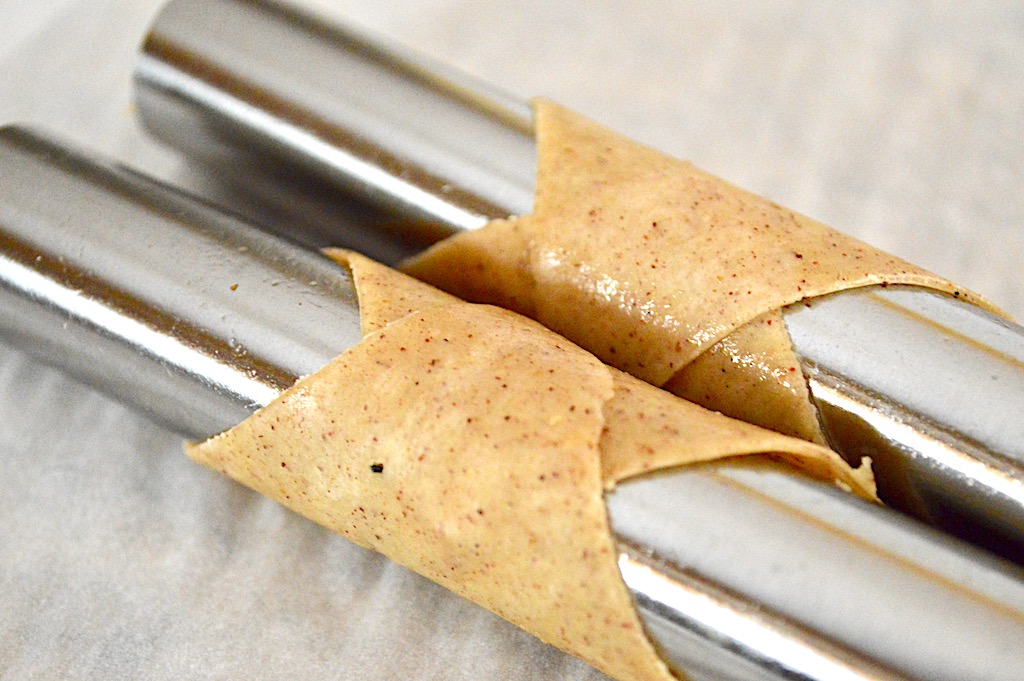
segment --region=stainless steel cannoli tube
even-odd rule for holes
[[[136,75],[138,105],[145,125],[159,138],[201,160],[219,180],[224,202],[297,240],[316,245],[341,243],[390,262],[446,235],[483,225],[488,219],[531,211],[534,149],[526,106],[423,60],[380,45],[348,30],[325,25],[269,0],[173,0],[155,22],[139,60]],[[787,309],[785,319],[801,359],[826,437],[834,448],[855,462],[864,454],[874,458],[882,497],[896,508],[1024,564],[1024,422],[1014,416],[1024,409],[1024,329],[949,298],[925,292],[870,289],[838,294]],[[341,195],[354,196],[391,218],[369,217],[369,233],[388,225],[387,249],[365,240],[365,233],[340,229],[324,234]]]
[[[195,438],[215,434],[274,397],[298,376],[316,369],[359,339],[358,306],[347,274],[319,256],[260,233],[202,203],[123,168],[95,162],[29,131],[7,128],[0,136],[0,335]],[[1018,571],[881,508],[776,467],[754,464],[718,464],[691,468],[623,484],[608,500],[621,551],[619,565],[650,631],[668,661],[699,679],[781,679],[1014,678],[1018,642],[1024,634],[1024,584]],[[732,550],[722,546],[721,536],[741,532]],[[742,545],[744,567],[739,570],[734,550]]]

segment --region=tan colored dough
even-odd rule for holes
[[[548,101],[535,103],[539,161],[535,213],[451,237],[403,265],[405,271],[465,299],[505,306],[534,318],[587,349],[612,366],[743,419],[815,441],[821,441],[799,366],[785,332],[762,336],[759,324],[766,316],[800,300],[845,289],[878,284],[914,284],[977,300],[965,290],[903,261],[697,169],[630,140]],[[718,381],[710,388],[703,382],[710,376],[721,378],[723,368],[736,394],[726,394]],[[771,368],[760,372],[751,358],[761,358]],[[716,346],[732,334],[731,347]],[[690,375],[671,380],[686,366]]]
[[[825,441],[800,363],[795,354],[780,310],[773,310],[740,327],[703,352],[669,379],[662,387],[683,398],[738,419],[822,445]]]
[[[333,252],[352,268],[367,332],[363,340],[236,428],[188,449],[190,457],[270,497],[289,508],[445,586],[619,679],[668,679],[672,677],[646,636],[619,572],[602,494],[620,479],[651,470],[753,452],[773,452],[816,475],[873,498],[872,482],[826,449],[731,420],[689,404],[600,363],[595,357],[537,324],[503,309],[464,303],[357,255]]]

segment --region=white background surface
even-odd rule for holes
[[[525,97],[546,94],[631,135],[976,289],[1021,318],[1024,314],[1024,8],[1019,2],[851,3],[787,2],[506,2],[305,0],[302,5],[377,32]],[[336,678],[341,679],[593,679],[601,676],[477,608],[186,460],[179,438],[13,349],[0,345],[0,679]],[[168,179],[184,181],[177,158],[145,139],[132,116],[129,80],[134,52],[160,0],[0,0],[0,123],[28,122]]]

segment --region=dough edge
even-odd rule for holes
[[[752,423],[814,442],[824,442],[800,365],[785,330],[764,339],[765,322],[789,305],[839,291],[874,285],[916,285],[952,295],[998,313],[997,309],[972,292],[826,226],[618,134],[548,100],[534,101],[538,143],[538,178],[534,213],[523,217],[495,221],[481,229],[451,237],[400,265],[402,270],[467,300],[496,304],[529,316],[594,353],[602,361],[700,404]],[[737,389],[733,393],[708,384],[706,378],[721,375]]]
[[[356,254],[336,251],[331,255],[352,269],[364,318],[364,340],[312,375],[300,380],[277,400],[238,426],[205,442],[187,446],[188,455],[363,546],[372,549],[474,601],[536,635],[619,679],[673,679],[645,633],[617,566],[617,553],[602,495],[619,481],[651,470],[771,450],[813,472],[870,497],[874,490],[830,451],[710,413],[605,366],[564,339],[505,310],[464,303]]]

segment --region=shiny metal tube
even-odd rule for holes
[[[862,455],[872,456],[882,498],[897,501],[902,510],[1024,565],[1024,424],[1019,416],[1024,412],[1024,328],[941,294],[906,288],[873,288],[836,294],[789,308],[783,317],[800,357],[823,428],[833,446],[853,460]]]
[[[607,500],[622,552],[620,567],[652,635],[671,664],[692,671],[694,679],[781,679],[1014,678],[1017,643],[1024,635],[1024,584],[1020,572],[885,510],[773,466],[754,462],[697,467],[625,483]],[[316,369],[359,338],[357,303],[347,274],[317,255],[259,233],[239,221],[125,169],[96,163],[29,132],[8,128],[0,134],[0,335],[195,438],[219,432],[273,397],[300,375]],[[952,611],[959,626],[946,626]]]
[[[66,152],[29,131],[7,127],[0,136],[0,246],[2,330],[5,337],[90,384],[122,398],[170,426],[191,434],[213,434],[241,420],[252,410],[359,339],[358,309],[352,284],[337,267],[318,254],[283,247],[281,242],[156,182],[121,168],[94,164],[75,153]],[[271,317],[263,313],[264,306],[275,311]]]
[[[468,80],[445,72],[437,65],[414,64],[352,32],[326,27],[275,2],[170,3],[164,10],[140,57],[136,80],[143,121],[188,153],[213,161],[220,188],[245,208],[242,212],[305,244],[342,245],[359,249],[386,263],[458,231],[480,227],[492,218],[508,216],[510,205],[525,213],[532,207],[534,155],[529,109]],[[336,216],[338,192],[357,194],[377,211],[354,217],[363,220],[357,231],[326,228],[323,222]],[[385,231],[401,243],[399,248],[368,239],[375,230]],[[290,197],[283,213],[277,200],[284,186]]]
[[[136,68],[137,101],[143,122],[157,137],[197,159],[217,180],[218,200],[291,238],[316,245],[339,241],[390,262],[427,241],[482,224],[486,219],[531,211],[535,152],[526,107],[416,57],[383,47],[346,29],[325,25],[269,0],[173,0],[154,23]],[[810,379],[810,388],[831,446],[855,463],[865,454],[876,460],[881,493],[888,504],[1024,565],[1024,422],[1010,416],[1024,412],[1024,330],[951,299],[921,291],[845,293],[786,311],[786,321]],[[365,232],[339,229],[325,235],[322,225],[342,195],[358,197],[377,210],[400,217],[387,223],[406,239],[390,251],[365,241]],[[846,315],[851,305],[861,310],[856,331]],[[894,364],[893,357],[929,359]],[[371,220],[364,223],[369,233],[382,228]],[[898,317],[900,332],[887,325]]]
[[[723,649],[743,653],[731,666],[715,667],[727,654],[721,650],[702,658],[679,661],[684,668],[701,670],[711,678],[733,678],[733,667],[761,660],[762,668],[738,679],[759,679],[765,668],[781,662],[792,666],[783,678],[816,679],[906,678],[917,679],[987,679],[1020,674],[998,668],[1019,656],[1018,634],[1020,582],[1009,574],[994,580],[979,552],[960,554],[952,549],[956,542],[883,508],[849,502],[848,495],[768,466],[720,463],[697,475],[671,474],[638,479],[624,485],[608,498],[609,514],[624,552],[619,565],[645,609],[647,626],[664,641],[709,626],[729,633],[732,642]],[[846,660],[853,651],[879,666],[870,671]],[[988,602],[966,603],[957,592],[964,587]],[[673,622],[682,615],[696,621],[658,629],[661,622]],[[928,617],[903,617],[924,607]]]

